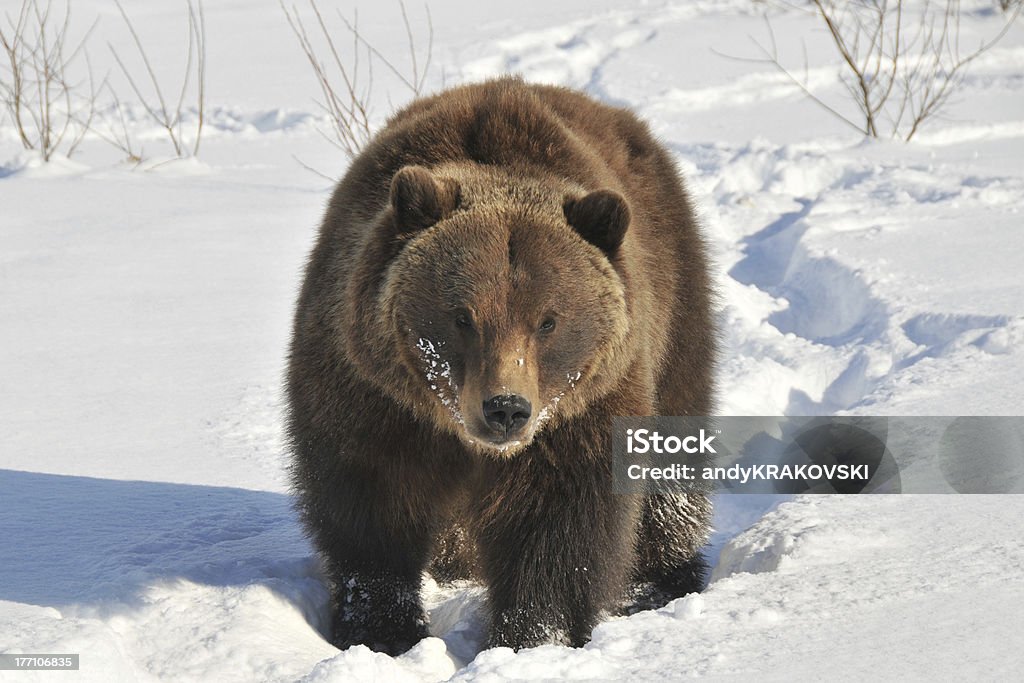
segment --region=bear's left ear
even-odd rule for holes
[[[390,202],[393,207],[396,225],[401,232],[410,232],[422,230],[435,224],[454,210],[458,202],[458,186],[452,181],[439,180],[428,170],[420,166],[410,165],[402,168],[393,176],[390,192]]]
[[[619,194],[610,190],[597,190],[581,198],[567,198],[562,206],[567,221],[584,239],[598,247],[610,257],[616,253],[624,238],[630,222],[630,212],[625,199]]]

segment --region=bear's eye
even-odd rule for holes
[[[549,333],[554,330],[556,326],[556,322],[554,318],[549,317],[544,320],[539,327],[538,331],[542,333]]]
[[[465,312],[458,312],[455,317],[455,323],[457,327],[469,329],[473,326],[472,320],[469,314]]]

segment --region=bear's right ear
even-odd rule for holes
[[[393,177],[390,193],[390,201],[393,208],[396,226],[400,232],[412,232],[422,230],[435,224],[455,209],[458,201],[458,186],[452,181],[440,181],[429,171],[423,167],[411,165],[400,169]]]

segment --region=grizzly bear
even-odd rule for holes
[[[419,593],[425,570],[443,579],[474,576],[487,587],[488,646],[582,645],[602,614],[666,600],[702,588],[705,566],[700,551],[708,536],[710,504],[704,492],[643,497],[612,493],[612,416],[707,415],[712,410],[715,340],[707,250],[673,160],[636,116],[573,91],[509,78],[449,90],[420,100],[396,114],[355,159],[330,200],[298,299],[288,368],[288,431],[294,455],[291,474],[303,522],[321,555],[332,592],[331,641],[341,649],[359,643],[390,654],[402,653],[428,633]]]

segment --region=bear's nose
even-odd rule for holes
[[[483,401],[483,412],[485,420],[492,429],[504,435],[506,438],[521,430],[528,421],[531,414],[531,403],[522,396],[514,395],[498,395]]]

